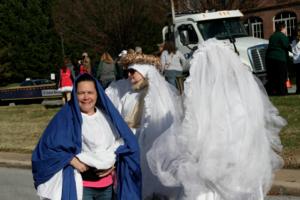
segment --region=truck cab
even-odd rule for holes
[[[176,14],[173,20],[173,26],[171,27],[165,26],[162,31],[164,41],[168,40],[171,36],[175,42],[177,49],[183,53],[188,60],[191,57],[193,50],[204,41],[212,38],[216,38],[220,40],[230,40],[235,45],[236,51],[239,55],[242,62],[248,66],[251,71],[261,79],[264,84],[266,81],[266,77],[265,56],[268,44],[268,41],[263,39],[253,37],[248,35],[243,25],[240,20],[243,15],[239,10],[230,10],[226,11],[208,12],[204,13]]]

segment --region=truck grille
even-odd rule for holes
[[[248,49],[248,53],[251,63],[253,71],[253,73],[257,73],[264,72],[266,71],[265,58],[266,53],[267,45],[260,45],[258,46],[252,47]]]

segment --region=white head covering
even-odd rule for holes
[[[138,47],[135,47],[135,52],[138,53],[142,53],[142,48],[140,46],[136,46]]]
[[[127,68],[136,70],[148,79],[148,86],[146,95],[144,98],[144,108],[140,126],[136,133],[141,149],[140,161],[143,174],[143,181],[144,185],[143,190],[143,199],[155,192],[172,197],[178,196],[178,192],[177,188],[166,188],[160,183],[156,176],[153,175],[149,168],[148,163],[146,160],[146,153],[151,147],[155,140],[166,130],[170,127],[173,122],[179,120],[181,117],[182,112],[181,103],[181,98],[178,94],[176,88],[167,82],[154,65],[148,64],[132,64]],[[115,106],[119,108],[124,105],[123,101],[130,99],[127,95],[132,95],[131,88],[130,86],[127,92],[121,92],[126,87],[126,83],[119,81],[111,84],[106,90],[106,92],[113,101],[114,103],[121,102]],[[119,97],[122,100],[118,100]]]
[[[118,56],[121,57],[122,57],[126,55],[127,55],[128,51],[127,53],[127,50],[122,50]]]
[[[155,68],[156,67],[146,64],[134,64],[132,65],[131,65],[127,68],[129,69],[133,69],[137,71],[141,74],[142,74],[144,78],[148,77],[148,73],[151,68]]]

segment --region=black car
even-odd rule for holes
[[[56,83],[46,79],[33,79],[31,80],[26,80],[21,83],[20,86],[8,88],[0,89],[0,104],[5,105],[6,105],[13,102],[18,104],[23,103],[41,103],[43,100],[48,99],[56,99],[61,98],[61,93],[57,89]]]
[[[46,79],[34,79],[32,80],[26,80],[21,83],[20,86],[29,86],[40,85],[49,84],[53,84],[54,82],[50,80]]]

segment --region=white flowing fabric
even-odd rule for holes
[[[62,188],[63,177],[62,170],[60,170],[52,177],[46,182],[42,184],[39,185],[37,189],[37,194],[40,200],[61,200]],[[83,186],[81,174],[75,169],[74,170],[74,175],[76,186],[77,196],[77,200],[82,200],[83,192]]]
[[[158,176],[163,184],[167,186],[180,186],[185,189],[180,199],[198,200],[261,200],[271,187],[274,170],[280,168],[284,162],[275,152],[280,152],[282,147],[278,135],[281,129],[286,123],[284,119],[279,116],[277,110],[270,101],[262,85],[242,63],[239,58],[230,47],[230,44],[212,39],[200,45],[191,62],[190,75],[185,83],[184,100],[184,117],[181,123],[175,123],[155,141],[147,155],[147,159],[152,172]]]
[[[141,163],[143,182],[143,199],[150,196],[154,193],[168,195],[171,197],[177,196],[177,190],[165,187],[161,184],[157,177],[152,174],[149,168],[146,158],[146,152],[151,148],[153,141],[171,126],[175,121],[179,121],[182,116],[182,105],[181,98],[178,94],[177,90],[164,79],[154,66],[150,65],[142,65],[143,70],[146,71],[145,78],[148,79],[149,86],[148,91],[144,99],[145,103],[141,122],[141,126],[137,129],[135,131],[139,141],[141,156]],[[124,106],[128,105],[132,102],[125,102],[128,101],[132,101],[133,106],[136,102],[136,95],[131,89],[127,87],[123,80],[111,84],[106,90],[107,95],[112,99],[112,101],[122,114],[122,110],[129,112]],[[139,67],[135,65],[137,71]],[[132,98],[127,97],[132,94]],[[124,92],[126,88],[129,90]]]
[[[108,169],[112,167],[115,163],[116,157],[115,152],[118,147],[123,144],[123,140],[118,136],[116,131],[114,127],[110,122],[110,120],[102,111],[97,108],[96,112],[92,115],[88,115],[84,113],[81,113],[83,122],[82,125],[82,149],[80,153],[75,156],[84,163],[89,166],[98,169]]]

